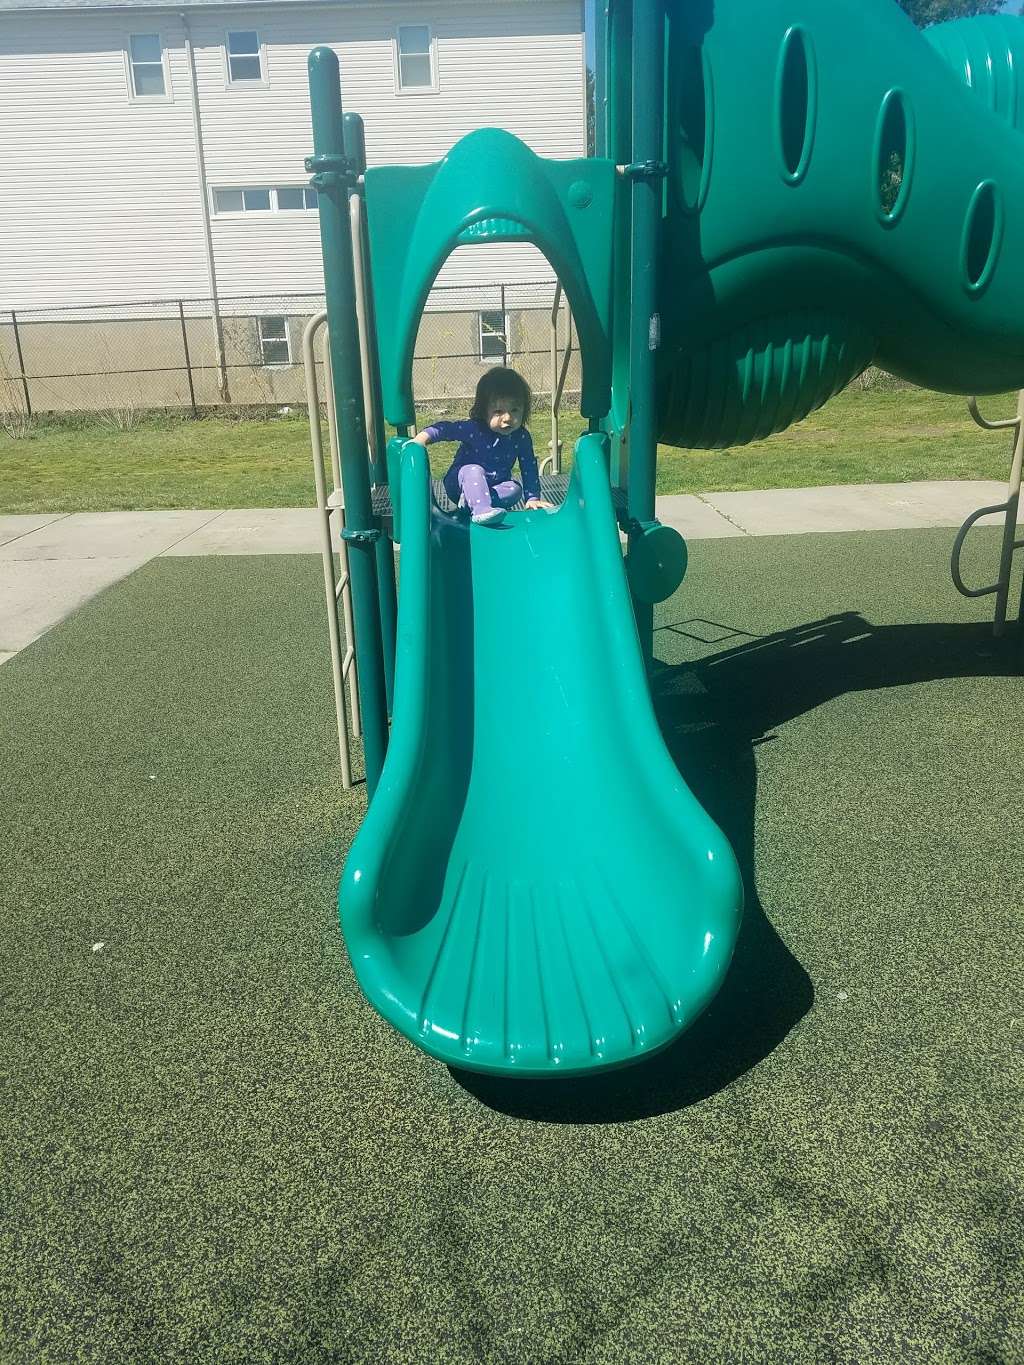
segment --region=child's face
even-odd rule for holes
[[[510,397],[496,397],[488,403],[487,414],[487,424],[494,433],[509,434],[522,426],[524,414],[522,402]]]

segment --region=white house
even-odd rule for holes
[[[229,317],[233,300],[319,294],[322,284],[318,219],[302,160],[312,149],[306,62],[311,47],[329,43],[340,55],[345,106],[363,116],[370,164],[424,162],[437,159],[461,136],[479,126],[504,126],[546,157],[584,156],[586,128],[583,0],[235,0],[188,0],[172,5],[151,0],[0,0],[0,317],[13,308],[26,324],[34,310],[84,305],[112,307],[146,301],[218,298]],[[523,284],[552,278],[551,267],[530,247],[462,248],[445,266],[439,285]],[[294,344],[274,317],[258,338],[265,358],[292,356]],[[474,288],[462,306],[473,308]]]

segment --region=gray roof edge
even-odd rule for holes
[[[91,12],[95,11],[122,12],[137,10],[159,10],[171,12],[203,8],[224,8],[243,9],[249,7],[265,8],[270,6],[322,8],[370,8],[381,0],[0,0],[0,13]],[[406,0],[406,3],[426,4],[429,0]],[[537,3],[537,0],[519,0],[519,3]]]

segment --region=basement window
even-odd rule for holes
[[[479,312],[479,356],[481,361],[496,361],[504,365],[507,358],[507,314],[499,310],[491,310]]]
[[[288,324],[284,316],[269,316],[257,318],[257,326],[262,366],[289,366],[292,362]]]

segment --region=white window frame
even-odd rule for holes
[[[218,218],[233,218],[237,219],[253,217],[265,220],[274,215],[274,197],[272,187],[247,183],[236,185],[220,185],[210,188],[211,213]],[[217,205],[217,192],[228,192],[243,193],[247,191],[266,192],[270,195],[270,207],[264,210],[242,208],[229,210],[220,210]]]
[[[418,23],[402,24],[395,27],[392,47],[393,51],[394,85],[396,96],[420,96],[438,93],[439,89],[436,37],[431,23]],[[426,28],[428,33],[428,53],[430,61],[431,81],[429,85],[404,87],[401,82],[401,67],[400,56],[401,40],[400,36],[402,28]]]
[[[319,203],[312,207],[304,203],[302,208],[290,209],[281,207],[279,200],[279,191],[284,190],[301,190],[307,193],[315,188],[306,183],[298,185],[280,184],[271,186],[272,202],[272,212],[287,215],[314,213],[318,213]],[[319,202],[319,195],[317,191],[317,199]]]
[[[284,369],[293,365],[293,359],[291,333],[288,315],[275,314],[273,315],[258,315],[255,320],[256,324],[257,342],[260,354],[260,368],[274,370]],[[287,361],[279,361],[269,362],[264,359],[264,341],[279,343],[283,338],[264,338],[262,332],[262,324],[266,321],[275,320],[279,318],[284,322],[284,339],[287,350]]]
[[[173,103],[173,91],[167,50],[162,31],[141,29],[127,33],[124,40],[123,51],[126,85],[129,103],[147,104]],[[159,42],[164,83],[164,93],[160,95],[138,95],[135,91],[132,59],[131,54],[131,38],[155,36]]]
[[[266,89],[269,85],[269,75],[266,46],[260,30],[254,27],[224,29],[224,42],[223,46],[224,62],[225,88],[233,90],[256,89]],[[230,34],[235,33],[248,33],[255,32],[257,43],[257,54],[234,54],[238,56],[247,56],[258,55],[261,74],[259,80],[245,79],[233,80],[231,74],[231,54],[229,50]]]
[[[218,184],[209,186],[211,215],[219,219],[239,219],[252,217],[264,221],[278,216],[293,217],[317,214],[319,206],[299,209],[284,209],[279,206],[278,191],[284,189],[311,189],[309,185],[265,184],[243,183],[245,184]],[[270,208],[266,210],[248,209],[227,210],[219,209],[217,205],[217,194],[228,192],[243,193],[247,191],[269,192],[270,198]]]
[[[509,352],[509,314],[508,309],[504,310],[500,309],[478,309],[478,359],[480,364],[493,365],[498,364],[507,365]],[[504,350],[501,357],[494,355],[484,355],[483,339],[485,335],[483,318],[485,313],[502,315],[503,321],[502,335],[504,343]],[[495,336],[497,333],[489,332],[486,336]]]

